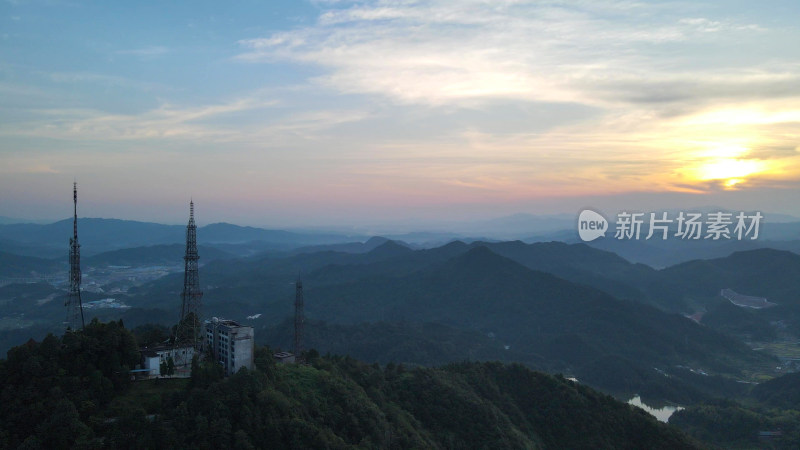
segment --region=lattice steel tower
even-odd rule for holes
[[[76,181],[73,186],[74,213],[73,224],[73,237],[70,238],[70,243],[69,260],[70,266],[69,285],[69,294],[65,303],[67,310],[66,325],[68,331],[75,331],[84,329],[84,320],[80,290],[81,280],[80,257],[80,246],[78,241],[77,224],[77,184]]]
[[[180,321],[176,330],[176,344],[192,345],[196,350],[201,350],[203,341],[202,322],[202,292],[200,288],[198,270],[198,257],[196,238],[196,226],[194,218],[194,210],[193,201],[190,201],[190,217],[187,227],[186,240],[184,285],[182,293],[182,305]]]
[[[304,323],[304,307],[303,288],[302,281],[298,278],[296,285],[295,312],[295,317],[294,324],[295,328],[294,345],[294,350],[296,361],[300,361],[302,357],[303,347]]]

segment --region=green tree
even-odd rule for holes
[[[92,432],[80,419],[78,412],[73,403],[66,399],[62,399],[55,404],[50,415],[37,429],[37,434],[44,448],[70,448],[76,442],[80,440],[86,440],[91,436]]]
[[[166,371],[167,375],[171,376],[174,375],[175,371],[175,364],[173,359],[170,355],[167,359],[166,367]]]

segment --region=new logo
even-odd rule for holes
[[[582,210],[578,218],[578,233],[580,238],[586,242],[594,240],[605,235],[605,233],[608,228],[608,221],[599,213],[589,209]]]

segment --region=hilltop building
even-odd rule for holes
[[[226,376],[233,374],[245,366],[251,371],[254,367],[254,332],[252,327],[242,325],[232,320],[214,318],[202,322],[202,299],[203,293],[200,287],[196,229],[193,201],[190,201],[190,211],[186,234],[185,267],[180,320],[176,327],[171,345],[141,349],[142,367],[131,371],[132,376],[149,378],[165,376],[187,377],[191,375],[191,364],[193,357],[208,358],[223,365]],[[74,248],[77,244],[77,231],[72,242]]]
[[[294,354],[287,352],[278,352],[273,354],[274,360],[279,363],[297,363],[296,358]]]
[[[253,370],[254,364],[254,332],[252,327],[244,326],[233,320],[221,319],[215,317],[206,321],[206,339],[205,348],[209,357],[223,365],[226,375],[231,375],[243,367]]]
[[[165,346],[141,349],[143,361],[142,367],[146,370],[146,375],[150,378],[155,378],[168,375],[179,377],[189,377],[191,374],[190,366],[185,364],[177,365],[181,361],[191,361],[195,353],[194,347],[190,345],[177,347],[173,346]],[[166,373],[161,369],[168,367],[171,359],[173,373]]]

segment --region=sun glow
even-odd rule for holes
[[[737,159],[723,159],[704,165],[699,168],[700,180],[737,179],[744,178],[750,175],[760,172],[764,170],[764,165],[761,161]]]
[[[751,147],[743,142],[728,142],[696,142],[702,146],[693,152],[695,156],[685,168],[683,175],[692,180],[699,182],[712,182],[726,190],[734,190],[742,188],[751,177],[775,171],[770,161],[751,157]]]
[[[697,179],[702,181],[719,180],[726,189],[734,189],[740,184],[747,180],[750,176],[768,171],[768,165],[764,161],[749,159],[722,158],[703,164],[696,168],[695,175]]]

